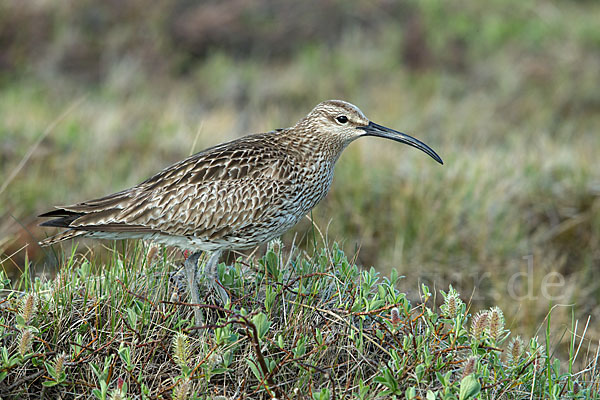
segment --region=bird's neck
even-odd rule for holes
[[[324,161],[333,165],[339,158],[341,154],[348,144],[342,140],[326,132],[322,132],[294,127],[279,133],[285,136],[284,141],[288,148],[299,156],[306,160]]]

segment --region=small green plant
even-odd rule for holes
[[[237,382],[245,382],[243,395],[284,398],[290,393],[304,393],[311,399],[355,398],[438,399],[520,399],[528,396],[600,399],[594,388],[600,379],[591,367],[578,374],[575,370],[577,327],[574,323],[569,364],[562,364],[551,353],[548,338],[544,347],[535,336],[527,342],[509,332],[499,306],[471,312],[453,287],[441,292],[443,302],[438,306],[434,301],[436,294],[426,285],[420,285],[420,297],[412,301],[396,288],[400,277],[394,272],[387,278],[373,269],[359,270],[335,244],[312,255],[300,252],[283,257],[281,247],[273,246],[262,259],[238,259],[232,267],[224,267],[236,294],[226,308],[212,303],[201,304],[207,319],[205,328],[196,329],[189,323],[194,313],[184,299],[174,301],[170,289],[168,258],[153,257],[147,266],[148,250],[141,246],[125,247],[99,270],[94,259],[64,260],[64,270],[52,281],[34,281],[26,295],[10,290],[0,310],[0,396],[14,396],[26,381],[28,390],[46,390],[49,396],[64,391],[83,393],[96,399],[157,398],[187,399],[202,398],[202,393],[223,393],[231,397]],[[550,317],[546,329],[550,337]]]
[[[51,379],[41,383],[46,387],[50,387],[55,386],[61,384],[65,382],[66,376],[65,368],[66,354],[61,354],[63,355],[56,356],[55,361],[51,364],[49,363],[45,363],[46,369]]]
[[[108,381],[110,376],[109,371],[114,358],[114,354],[110,356],[105,358],[103,365],[99,364],[91,363],[91,369],[95,376],[97,382],[100,388],[93,388],[92,393],[97,400],[106,400],[108,395],[109,383]]]

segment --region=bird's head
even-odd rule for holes
[[[298,122],[297,126],[301,126],[305,128],[304,130],[318,135],[326,135],[342,145],[344,147],[361,136],[375,136],[384,138],[407,144],[421,150],[430,156],[442,165],[443,163],[442,159],[428,146],[422,142],[408,135],[383,126],[379,125],[368,120],[360,109],[354,105],[344,101],[338,100],[328,100],[319,104],[304,118]]]

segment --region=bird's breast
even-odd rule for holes
[[[294,185],[295,189],[290,200],[293,206],[297,209],[297,213],[303,216],[321,201],[325,197],[329,190],[333,179],[333,165],[324,162],[322,163],[315,163],[308,166],[301,173]]]

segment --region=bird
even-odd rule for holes
[[[320,103],[292,127],[244,136],[232,141],[216,145],[169,166],[138,185],[103,197],[66,206],[60,206],[38,217],[50,218],[40,226],[67,228],[62,232],[41,241],[39,245],[48,246],[64,240],[81,237],[104,239],[146,239],[162,245],[174,246],[191,253],[184,263],[191,303],[199,303],[198,284],[201,276],[208,277],[224,302],[228,301],[227,293],[218,281],[217,264],[223,251],[250,249],[278,237],[291,228],[325,197],[331,187],[335,165],[344,149],[358,138],[370,136],[393,140],[419,149],[441,164],[442,160],[436,152],[416,138],[370,121],[357,106],[342,100],[329,100]],[[204,252],[211,255],[202,270],[197,263]],[[195,319],[197,324],[202,322],[202,314],[196,306]]]

